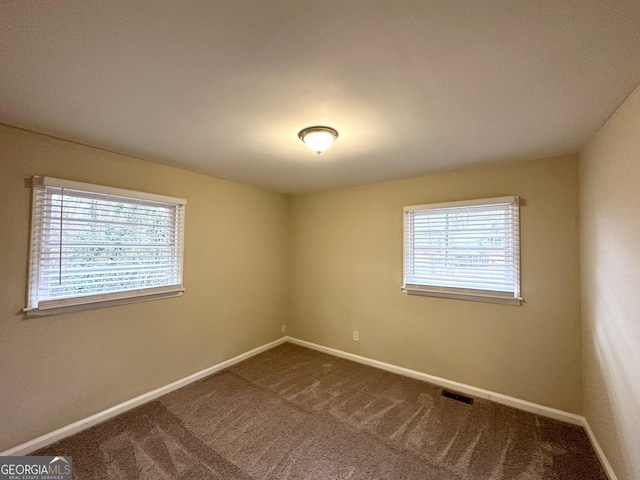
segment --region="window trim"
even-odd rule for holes
[[[520,243],[519,216],[520,198],[516,196],[505,196],[501,197],[476,199],[471,200],[407,206],[403,207],[403,284],[401,288],[402,292],[409,295],[427,296],[502,304],[520,306],[523,299],[520,295]],[[514,212],[515,216],[514,227],[517,231],[515,273],[514,292],[502,292],[491,290],[483,290],[470,288],[429,286],[417,284],[407,283],[407,231],[406,224],[407,212],[423,210],[433,210],[446,208],[469,207],[483,205],[495,205],[498,204],[512,204],[515,208]]]
[[[180,284],[103,293],[98,293],[91,295],[44,300],[40,300],[34,306],[33,296],[37,294],[39,287],[40,268],[38,260],[42,240],[38,238],[36,225],[43,220],[39,216],[36,199],[39,187],[52,187],[73,190],[88,194],[110,195],[144,201],[155,202],[184,207],[188,203],[185,199],[100,185],[79,182],[44,176],[33,176],[31,183],[32,190],[29,256],[27,296],[27,306],[23,309],[27,317],[45,316],[140,302],[182,296],[185,290],[183,283],[184,251],[184,210],[181,211],[176,224],[179,231],[181,240],[178,254]]]

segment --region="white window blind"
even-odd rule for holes
[[[184,212],[186,201],[181,199],[63,180],[47,177],[33,177],[33,192],[28,304],[26,312],[44,311],[48,314],[57,309],[100,302],[112,302],[127,299],[149,299],[182,294],[184,290],[182,283],[183,272]]]
[[[519,200],[517,196],[437,204],[404,207],[404,279],[403,292],[412,294],[428,295],[505,303],[520,304],[519,237]]]

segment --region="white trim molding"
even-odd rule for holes
[[[413,370],[288,336],[281,338],[183,378],[172,383],[136,397],[105,410],[2,452],[0,456],[12,456],[27,455],[37,450],[95,425],[215,373],[272,348],[287,342],[384,370],[477,397],[485,399],[521,410],[540,415],[583,427],[604,469],[610,480],[618,480],[585,417],[476,387]]]
[[[599,444],[595,435],[589,424],[587,419],[583,417],[583,426],[599,459],[604,470],[610,480],[618,480],[616,475],[604,452]]]
[[[287,337],[288,342],[354,361],[363,364],[415,379],[420,380],[459,392],[488,400],[522,410],[569,423],[582,426],[584,417],[571,413],[502,394],[439,377],[361,356],[294,338]]]
[[[222,370],[242,361],[272,348],[286,342],[286,336],[251,350],[188,376],[169,384],[119,404],[91,416],[68,425],[2,452],[0,452],[0,456],[18,456],[27,455],[37,450],[95,425],[157,398]]]
[[[286,341],[301,346],[377,368],[401,375],[430,383],[462,393],[485,399],[514,408],[583,427],[604,469],[610,480],[617,480],[617,477],[588,423],[587,419],[583,416],[498,393],[402,367],[321,345],[291,337],[286,337]]]

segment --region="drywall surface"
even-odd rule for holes
[[[590,141],[580,155],[581,243],[584,382],[584,412],[601,446],[620,480],[640,479],[640,344],[640,88],[637,88]]]
[[[294,337],[578,414],[582,411],[578,225],[578,181],[577,156],[568,156],[471,170],[297,196],[293,197],[291,207],[290,334]],[[521,287],[525,302],[521,307],[468,301],[406,295],[402,293],[402,206],[502,196],[519,194],[526,205],[521,207]],[[352,330],[359,330],[360,342],[352,341]]]
[[[93,414],[280,337],[280,327],[286,315],[288,256],[288,197],[51,138],[0,125],[0,451]],[[188,201],[186,209],[184,282],[187,292],[181,297],[26,320],[21,311],[25,305],[30,209],[30,190],[24,181],[34,174],[45,175],[184,198]]]

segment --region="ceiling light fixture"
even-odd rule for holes
[[[330,148],[338,136],[338,132],[334,128],[323,126],[312,126],[314,127],[309,127],[302,130],[298,133],[298,137],[313,151],[315,151],[318,155]]]

